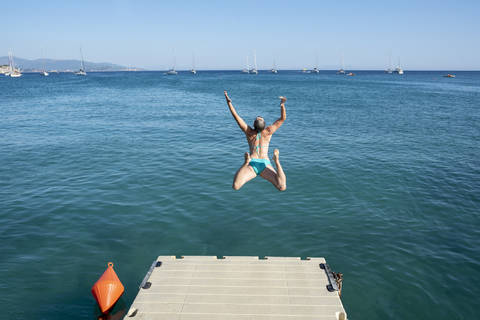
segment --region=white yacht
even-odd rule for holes
[[[48,76],[49,74],[50,73],[46,72],[45,68],[43,54],[43,50],[41,46],[42,62],[42,64],[43,68],[41,73],[39,74],[43,76]]]
[[[166,74],[169,75],[177,75],[178,73],[175,69],[175,61],[174,46],[173,49],[173,66],[171,70],[168,70]]]
[[[394,72],[399,74],[403,74],[404,72],[401,67],[401,56],[399,53],[399,63],[395,70],[394,71]]]
[[[277,74],[275,73],[277,73],[275,60],[275,56],[273,53],[274,62],[273,67],[274,68],[269,71],[271,73]]]
[[[319,73],[318,66],[318,56],[316,51],[316,67],[312,69],[314,70],[311,71],[311,73]]]
[[[190,70],[190,74],[196,74],[195,66],[194,61],[194,53],[192,53],[193,67],[193,68],[194,69]]]
[[[81,76],[86,76],[85,67],[84,68],[83,54],[80,46],[81,61],[80,68],[80,70],[74,74]]]
[[[9,57],[10,55],[10,73],[8,75],[11,77],[20,77],[22,75],[19,70],[20,69],[15,69],[14,64],[13,55],[10,47]]]
[[[246,68],[241,71],[242,74],[249,74],[249,67],[248,58],[248,54],[246,51]]]
[[[394,72],[392,70],[392,58],[390,53],[390,61],[389,68],[384,71],[384,73],[390,73]]]
[[[248,73],[253,74],[258,74],[256,61],[255,48],[254,51],[254,68],[250,70],[250,72]]]
[[[344,59],[343,56],[343,51],[342,49],[341,57],[342,57],[341,59],[342,67],[337,73],[337,74],[341,74],[345,75]]]

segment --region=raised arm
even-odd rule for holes
[[[272,125],[268,126],[265,130],[266,130],[268,134],[273,134],[283,123],[286,119],[286,112],[284,104],[287,100],[286,97],[280,97],[281,101],[280,103],[281,111],[281,117],[275,121]]]
[[[236,121],[241,130],[245,133],[248,129],[249,128],[247,124],[244,121],[236,112],[231,102],[231,100],[228,96],[226,91],[224,91],[224,94],[226,98],[230,111],[232,115]]]

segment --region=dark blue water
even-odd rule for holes
[[[159,255],[230,255],[324,257],[334,271],[344,273],[342,301],[350,319],[476,319],[480,310],[480,182],[480,72],[455,72],[456,78],[442,78],[443,72],[407,72],[403,75],[359,71],[355,77],[341,76],[328,71],[317,75],[283,71],[276,74],[243,75],[237,72],[203,72],[170,76],[155,72],[133,73],[89,73],[85,78],[71,74],[25,75],[20,78],[0,77],[0,309],[5,319],[37,319],[94,318],[99,312],[89,290],[111,261],[126,290],[119,306],[128,310],[152,261]],[[279,95],[286,95],[287,122],[273,135],[270,149],[279,148],[282,165],[287,177],[287,191],[280,192],[262,178],[255,178],[238,191],[231,189],[233,175],[243,162],[243,153],[247,151],[247,142],[229,112],[222,91],[227,90],[240,116],[249,124],[261,114],[269,125],[280,116]]]

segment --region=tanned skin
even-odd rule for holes
[[[236,190],[240,189],[244,184],[257,176],[253,168],[250,164],[251,159],[259,158],[262,159],[268,159],[268,146],[274,132],[280,128],[280,127],[286,119],[285,102],[288,100],[284,97],[280,97],[281,116],[271,125],[265,128],[261,133],[260,141],[256,140],[257,136],[257,132],[251,127],[247,125],[244,121],[237,113],[232,104],[232,100],[228,96],[226,91],[223,91],[230,111],[235,120],[240,128],[245,134],[250,149],[249,152],[245,153],[245,162],[238,170],[234,176],[232,188]],[[261,172],[260,176],[270,182],[280,191],[284,191],[286,188],[286,177],[281,166],[279,159],[279,150],[275,148],[273,157],[272,159],[276,165],[277,171],[270,164]],[[263,147],[258,149],[258,154],[256,148],[251,146],[256,146],[257,144]],[[262,117],[258,117],[254,120],[263,119]]]

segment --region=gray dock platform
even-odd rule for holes
[[[262,259],[255,257],[224,257],[218,260],[216,256],[187,256],[177,259],[173,256],[160,256],[154,262],[142,283],[138,294],[124,319],[175,320],[226,320],[265,319],[297,320],[301,319],[346,320],[347,318],[335,284],[332,289],[328,265],[326,271],[319,266],[326,263],[323,258],[309,258],[305,259],[285,257],[266,257]]]

